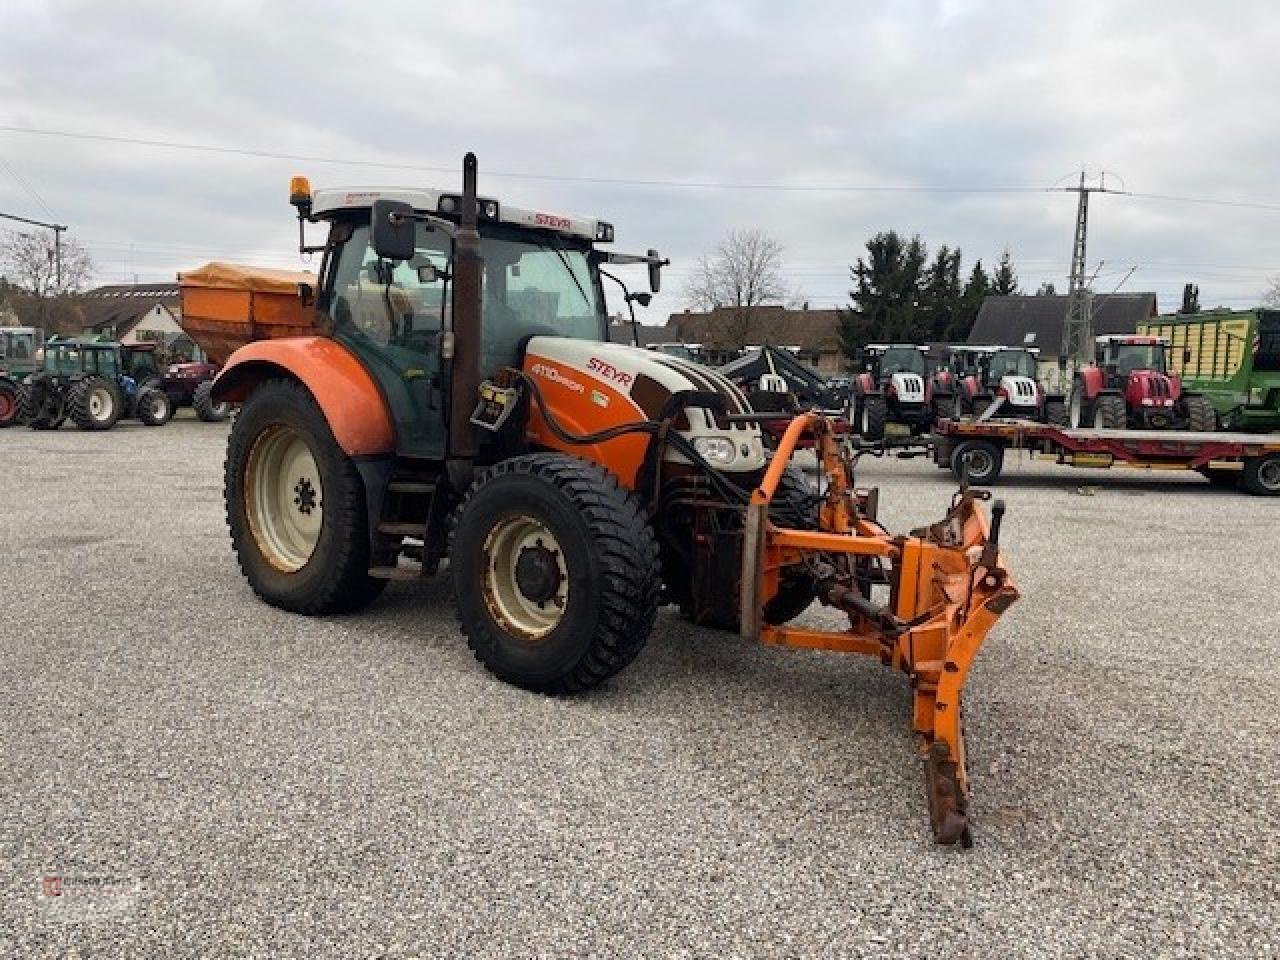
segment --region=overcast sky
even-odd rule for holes
[[[455,170],[468,148],[480,156],[481,191],[520,205],[599,216],[616,224],[619,250],[662,249],[674,262],[648,321],[683,307],[682,275],[730,227],[761,227],[785,245],[788,282],[818,307],[846,301],[848,267],[871,233],[892,228],[963,248],[966,268],[1010,248],[1025,288],[1050,280],[1065,288],[1075,204],[1072,194],[769,189],[641,184],[633,181],[804,187],[1049,187],[1085,166],[1133,192],[1271,204],[1271,210],[1115,196],[1095,197],[1091,210],[1089,263],[1104,261],[1094,288],[1107,293],[1136,265],[1124,289],[1158,291],[1162,309],[1175,309],[1183,282],[1197,281],[1204,304],[1251,305],[1280,267],[1279,17],[1273,4],[1257,2],[907,2],[895,3],[542,2],[514,3],[120,3],[11,3],[0,6],[0,125]],[[458,184],[456,173],[281,160],[0,131],[0,211],[64,222],[91,249],[102,282],[169,279],[178,270],[216,258],[279,265],[299,263],[286,181],[305,172],[315,185]],[[608,183],[498,176],[496,172],[621,181]]]

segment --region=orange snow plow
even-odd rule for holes
[[[943,520],[905,536],[892,536],[874,520],[876,491],[854,491],[850,458],[840,449],[829,421],[813,413],[792,420],[761,484],[752,496],[745,525],[741,587],[742,635],[768,644],[866,654],[909,676],[914,698],[913,724],[923,754],[932,830],[939,843],[970,845],[961,688],[988,631],[1019,595],[1002,562],[997,543],[1005,506],[997,500],[990,527],[977,502],[989,494],[961,488]],[[819,530],[775,527],[768,510],[794,449],[806,433],[813,435],[826,490],[819,512]],[[849,614],[849,628],[837,631],[768,624],[759,616],[777,593],[784,569],[798,565],[809,566],[818,600]],[[889,586],[889,604],[879,606],[871,597],[875,582]]]

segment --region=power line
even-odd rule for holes
[[[0,162],[10,175],[29,195],[33,197],[51,219],[56,219],[56,214],[34,187],[4,158],[0,157]]]

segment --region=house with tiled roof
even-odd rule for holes
[[[125,284],[101,286],[88,291],[81,296],[80,305],[83,316],[83,332],[87,335],[103,335],[128,344],[143,341],[168,343],[184,335],[180,323],[181,312],[178,284],[165,283]]]

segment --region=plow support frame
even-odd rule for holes
[[[840,448],[829,421],[812,412],[793,418],[761,483],[753,493],[745,520],[740,591],[742,637],[772,645],[866,654],[908,675],[913,692],[913,725],[924,761],[932,830],[938,843],[970,845],[962,702],[963,684],[988,632],[1019,595],[991,538],[990,525],[978,501],[986,495],[969,491],[959,493],[942,521],[906,536],[892,536],[861,509],[871,494],[853,490],[852,461]],[[819,587],[819,599],[849,613],[847,630],[826,630],[768,624],[762,612],[778,590],[781,570],[794,564],[827,563],[840,556],[879,563],[887,575],[890,599],[883,611],[845,586]],[[802,436],[812,434],[826,486],[816,531],[776,527],[769,518],[769,504]]]

